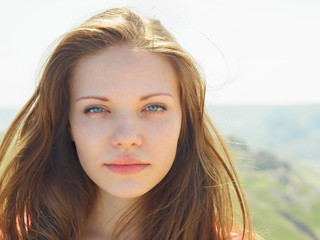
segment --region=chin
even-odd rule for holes
[[[125,194],[127,193],[121,194],[122,193],[114,195],[112,193],[112,195],[117,198],[124,199],[133,199],[141,197],[143,194]]]
[[[114,197],[124,199],[132,199],[141,197],[143,195],[151,189],[145,189],[137,188],[139,189],[132,187],[126,187],[124,188],[120,188],[112,189],[108,191],[107,192]]]

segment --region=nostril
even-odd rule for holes
[[[130,131],[124,131],[123,129],[119,131],[113,131],[115,132],[111,135],[110,140],[111,144],[118,147],[128,148],[132,147],[136,147],[142,144],[142,139],[141,134],[137,131],[133,131],[132,127]]]

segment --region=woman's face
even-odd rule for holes
[[[179,98],[178,80],[172,67],[166,58],[151,52],[143,51],[133,51],[126,44],[107,48],[96,55],[84,57],[77,65],[71,80],[70,93],[71,97],[70,112],[70,130],[71,138],[75,143],[80,163],[86,173],[99,188],[103,192],[119,198],[131,198],[138,197],[149,191],[163,179],[170,169],[174,161],[181,124],[181,108]]]

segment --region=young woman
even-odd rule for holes
[[[204,110],[205,84],[195,63],[176,41],[173,36],[162,27],[159,21],[142,17],[127,8],[118,8],[100,13],[64,36],[44,66],[40,82],[34,94],[17,116],[6,133],[0,147],[1,172],[0,187],[0,226],[2,239],[50,239],[54,240],[87,239],[120,239],[185,240],[242,239],[253,239],[252,226],[246,201],[225,144]],[[240,206],[242,223],[238,225],[239,220],[235,215],[235,203]],[[232,232],[242,225],[241,237]]]

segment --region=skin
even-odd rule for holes
[[[181,125],[181,111],[178,81],[173,68],[166,58],[155,53],[144,51],[134,51],[124,44],[107,48],[95,55],[82,58],[76,66],[71,80],[70,91],[71,100],[69,117],[71,138],[75,143],[80,163],[86,173],[98,187],[98,197],[89,221],[86,239],[108,239],[111,235],[114,224],[123,211],[137,199],[157,185],[166,176],[174,161]],[[141,172],[127,174],[116,174],[106,166],[119,157],[134,157],[147,165]]]

